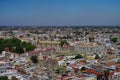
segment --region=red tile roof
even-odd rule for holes
[[[53,48],[45,48],[43,49],[37,50],[29,52],[28,54],[37,54],[41,52],[50,51],[55,49]]]
[[[92,74],[94,74],[98,76],[99,75],[101,75],[101,73],[96,71],[94,70],[96,69],[87,69],[86,72]]]

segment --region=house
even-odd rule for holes
[[[0,66],[0,74],[7,72],[6,71],[6,67],[4,66]]]
[[[112,80],[119,80],[120,78],[120,72],[114,72],[114,74],[112,76]]]

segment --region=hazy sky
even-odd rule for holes
[[[116,25],[120,24],[120,0],[0,0],[0,25]]]

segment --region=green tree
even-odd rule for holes
[[[88,35],[89,33],[90,32],[85,32],[85,35]]]
[[[19,79],[14,76],[13,77],[12,75],[11,80],[17,80]]]
[[[31,59],[33,63],[38,63],[38,58],[35,54],[34,56],[31,56],[30,60]]]
[[[21,44],[24,49],[25,47],[25,49],[27,52],[32,51],[35,49],[35,45],[34,47],[31,43],[23,42]]]
[[[0,54],[4,49],[4,45],[2,44],[0,44]]]
[[[32,51],[36,48],[35,47],[31,45],[27,45],[25,48],[27,52]]]
[[[118,38],[117,37],[113,37],[109,39],[113,42],[117,42]]]
[[[99,54],[95,55],[95,59],[100,59],[99,55],[97,55]]]
[[[68,40],[62,40],[60,43],[61,47],[62,47],[66,44],[68,47],[69,43],[66,41]]]
[[[35,45],[34,47],[31,43],[25,42],[20,41],[22,40],[15,38],[11,38],[13,39],[0,39],[0,52],[1,52],[6,48],[8,48],[10,52],[21,53],[19,54],[24,53],[24,48],[28,49],[27,50],[27,51],[31,51],[35,49]]]
[[[89,37],[89,41],[91,42],[94,42],[94,37]]]
[[[59,73],[57,74],[61,73],[65,73],[66,72],[66,68],[64,67],[60,67],[56,69],[56,73]]]
[[[0,80],[9,80],[7,76],[0,76]]]
[[[108,79],[109,75],[109,70],[104,70],[104,72],[105,80],[110,80]]]
[[[21,40],[17,38],[13,38],[12,40],[11,38],[12,43],[14,43],[16,45],[20,45],[21,44]]]
[[[4,76],[0,76],[0,80],[4,80]]]
[[[3,43],[4,39],[2,38],[0,38],[0,44]]]
[[[81,69],[81,71],[85,71],[87,68],[83,66]]]
[[[24,50],[22,46],[17,46],[15,51],[20,54],[24,53]]]
[[[9,80],[8,77],[9,76],[4,76],[4,80]]]
[[[22,47],[26,47],[28,45],[27,42],[24,41],[21,43]]]
[[[75,59],[78,59],[83,58],[82,55],[79,54],[75,56]]]

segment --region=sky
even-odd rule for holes
[[[59,26],[70,26],[91,25],[120,25],[120,0],[0,0],[0,26],[6,25],[13,26],[31,26],[36,25]]]

